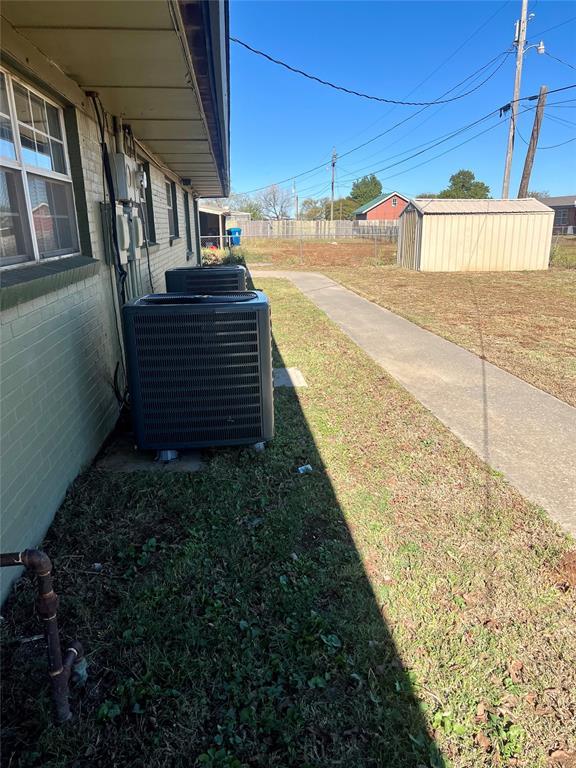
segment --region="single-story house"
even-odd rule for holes
[[[73,478],[92,460],[117,421],[124,385],[119,304],[145,292],[165,290],[164,271],[171,267],[200,263],[197,197],[223,197],[229,195],[229,145],[228,6],[226,0],[137,0],[130,2],[31,0],[3,0],[1,7],[2,39],[0,82],[0,319],[1,326],[0,451],[2,551],[17,551],[40,543]],[[16,569],[2,569],[1,600]]]
[[[398,219],[409,202],[408,198],[396,192],[386,194],[382,194],[356,209],[353,213],[356,221],[375,221],[384,220],[389,221]]]
[[[542,198],[542,202],[554,210],[555,214],[554,221],[554,234],[568,234],[572,235],[576,234],[576,194],[565,196]]]
[[[467,271],[507,271],[548,269],[554,214],[552,209],[535,199],[500,200],[490,199],[413,199],[405,209],[400,219],[397,263],[403,267],[420,271],[438,272]]]

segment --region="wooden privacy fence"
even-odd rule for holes
[[[396,241],[398,237],[398,221],[351,221],[347,220],[327,221],[283,220],[246,221],[237,222],[231,217],[226,223],[226,228],[238,226],[242,229],[242,237],[251,237],[277,239],[338,239],[347,238],[376,239]]]

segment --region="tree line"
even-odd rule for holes
[[[276,185],[272,185],[253,194],[233,194],[225,200],[220,199],[213,201],[234,211],[250,212],[252,220],[270,219],[275,220],[295,218],[295,198],[291,191]],[[384,191],[380,181],[373,173],[354,180],[349,195],[334,200],[334,218],[338,220],[352,220],[357,209],[381,195]],[[477,179],[471,170],[461,169],[450,176],[448,185],[438,192],[424,192],[417,195],[418,198],[483,199],[491,198],[489,185]],[[317,198],[309,197],[300,201],[298,217],[305,220],[329,220],[331,212],[331,199],[325,196]],[[547,196],[549,192],[529,192],[527,196],[541,199]]]

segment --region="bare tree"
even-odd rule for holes
[[[266,218],[279,220],[289,218],[292,202],[292,196],[289,190],[282,189],[276,185],[272,185],[255,196],[257,202],[261,208],[263,213]]]

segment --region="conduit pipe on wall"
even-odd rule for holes
[[[69,685],[71,680],[78,684],[84,684],[87,676],[87,667],[81,644],[77,641],[72,642],[67,648],[63,658],[62,654],[57,621],[57,614],[59,599],[53,589],[52,564],[46,553],[36,549],[28,549],[21,552],[0,554],[0,567],[23,566],[35,575],[37,580],[38,594],[36,602],[36,611],[41,620],[47,645],[48,670],[55,723],[62,724],[72,717],[69,701]]]

